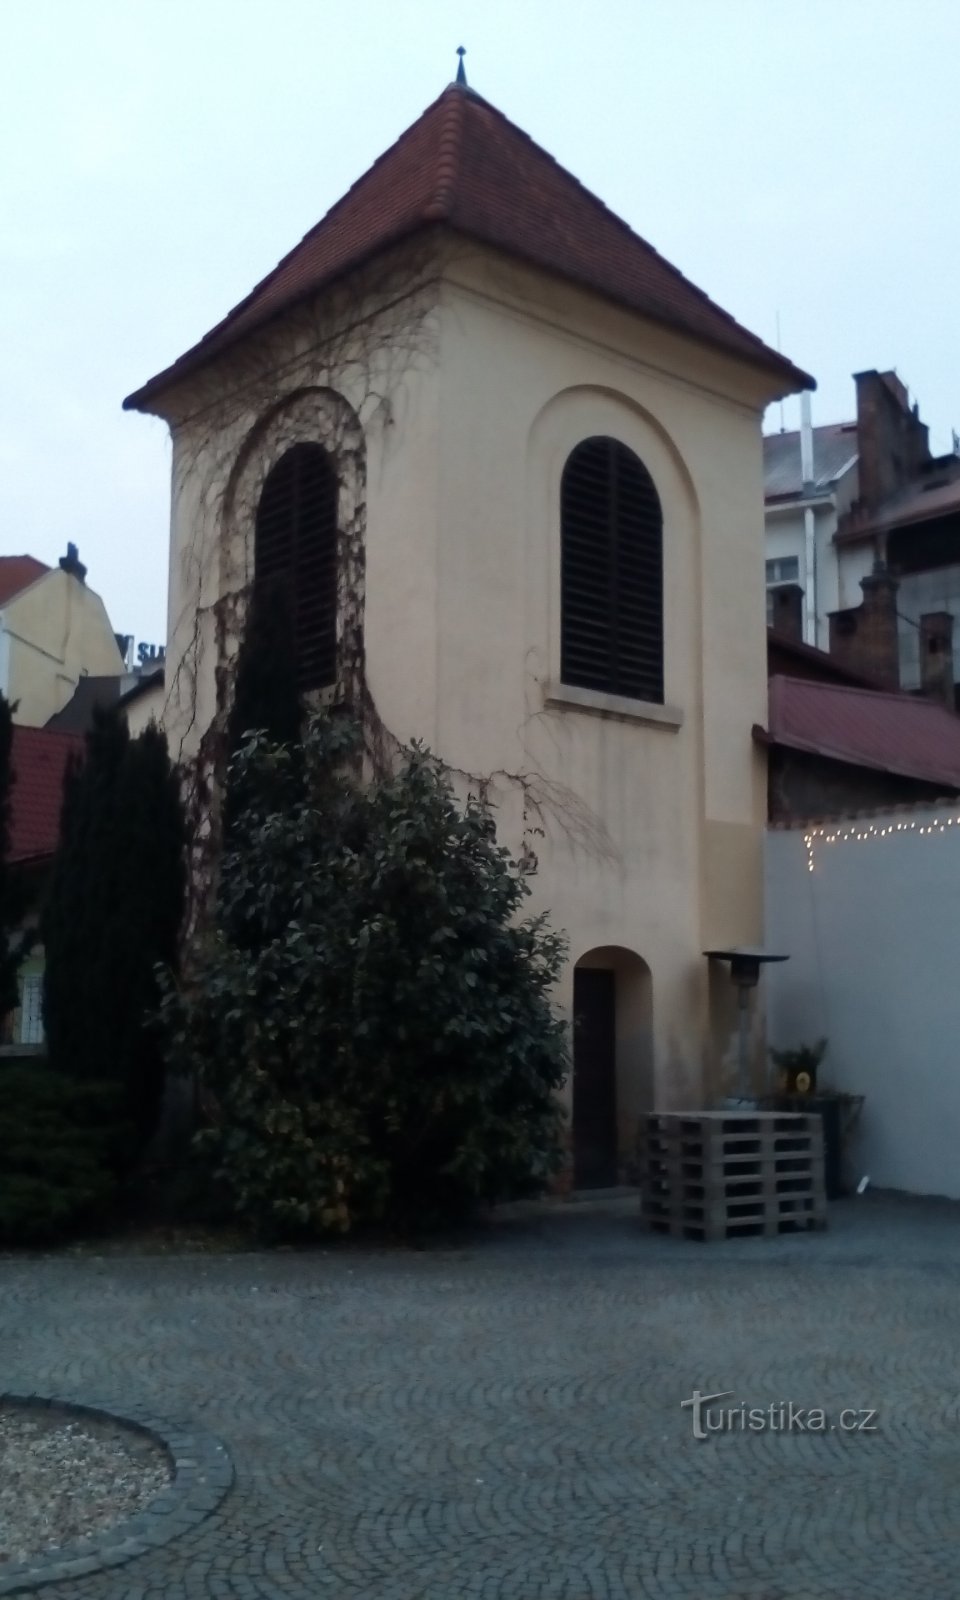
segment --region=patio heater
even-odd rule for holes
[[[758,986],[761,968],[766,963],[781,962],[790,958],[786,955],[774,954],[754,947],[734,947],[729,949],[719,949],[703,952],[708,959],[729,962],[731,979],[738,992],[738,1066],[737,1099],[740,1104],[752,1102],[748,1067],[749,1045],[749,992]]]

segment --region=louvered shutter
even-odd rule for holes
[[[267,475],[257,512],[255,542],[255,582],[286,585],[294,628],[299,688],[304,691],[335,683],[336,673],[337,532],[338,483],[330,458],[321,445],[305,443],[288,450]]]
[[[561,678],[567,684],[659,703],[663,702],[663,627],[662,510],[652,477],[637,456],[614,438],[591,438],[578,445],[567,460],[561,486]]]

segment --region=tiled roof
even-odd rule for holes
[[[774,675],[768,685],[768,739],[775,744],[856,765],[960,790],[960,717],[936,702],[908,695]]]
[[[813,486],[816,493],[825,493],[857,461],[858,445],[856,423],[841,423],[813,428]],[[801,436],[799,430],[766,435],[763,440],[765,496],[769,499],[800,495],[804,488],[801,469]]]
[[[503,114],[471,90],[451,84],[262,282],[193,348],[125,401],[127,408],[145,408],[154,395],[238,339],[388,247],[427,228],[442,225],[582,285],[622,305],[771,371],[787,393],[814,384],[810,379],[717,306]]]
[[[0,557],[0,606],[10,600],[50,570],[44,563],[29,555]]]
[[[67,765],[72,755],[83,753],[84,741],[81,736],[47,729],[15,725],[13,732],[12,755],[13,783],[11,795],[10,861],[21,862],[51,857],[58,843],[63,783]]]

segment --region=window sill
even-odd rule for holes
[[[545,687],[544,703],[547,708],[584,711],[588,713],[665,728],[676,732],[683,724],[683,712],[679,708],[550,681]]]

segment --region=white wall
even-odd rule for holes
[[[805,642],[826,650],[829,642],[829,613],[841,606],[838,557],[834,537],[837,526],[836,502],[828,498],[814,507],[816,618],[815,637],[805,635]],[[794,556],[798,561],[799,583],[807,595],[812,582],[807,567],[805,512],[801,507],[767,507],[766,520],[766,559]]]
[[[949,807],[901,810],[810,830],[771,831],[766,858],[767,948],[790,955],[789,961],[765,974],[769,1043],[788,1047],[826,1035],[830,1047],[820,1076],[835,1087],[867,1096],[853,1154],[856,1171],[869,1174],[873,1185],[960,1199],[960,806]]]

